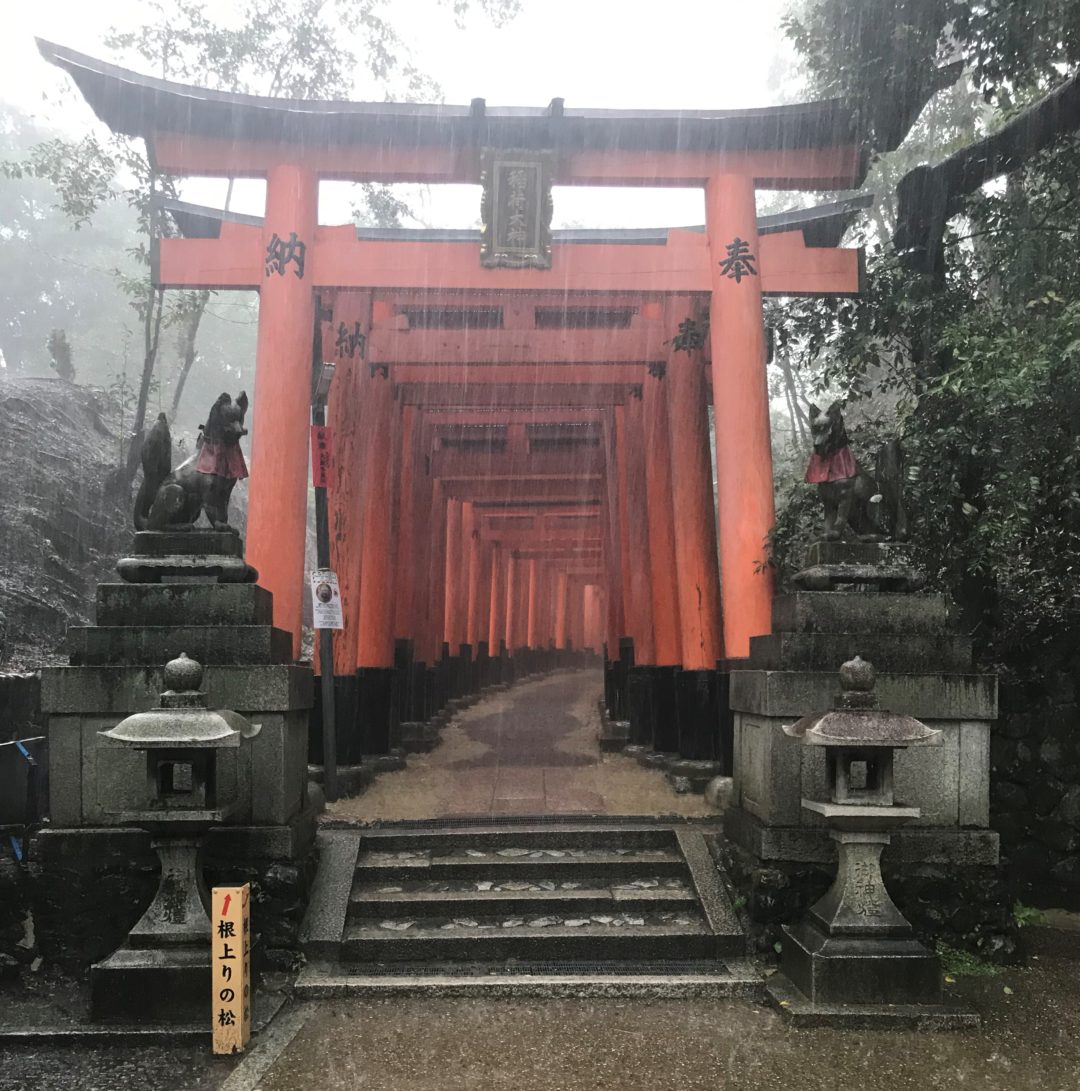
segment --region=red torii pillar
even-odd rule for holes
[[[655,641],[655,661],[656,665],[677,666],[680,662],[680,626],[671,478],[672,470],[669,443],[665,382],[662,371],[650,368],[650,375],[644,382],[644,441],[648,456],[645,460],[647,497],[650,574]]]
[[[506,638],[506,618],[508,557],[503,547],[496,542],[493,547],[490,580],[490,600],[488,633],[489,651],[494,656],[499,655]]]
[[[618,501],[617,445],[615,431],[615,415],[613,409],[607,409],[601,418],[605,468],[601,507],[602,538],[604,574],[607,590],[605,629],[609,660],[619,658],[619,639],[626,633],[621,556],[622,537]]]
[[[542,607],[541,644],[544,649],[554,648],[555,595],[557,579],[553,561],[545,561],[542,566]]]
[[[572,576],[569,586],[568,630],[569,640],[575,651],[580,651],[584,646],[584,587],[580,578]]]
[[[622,564],[626,629],[634,641],[635,665],[654,664],[655,658],[652,607],[652,592],[649,578],[650,564],[643,421],[641,397],[632,395],[625,404],[616,407],[615,421],[620,520],[623,533]]]
[[[517,555],[515,559],[514,604],[513,647],[518,650],[527,648],[528,627],[530,568],[530,561]]]
[[[559,571],[556,578],[555,601],[555,612],[554,633],[556,648],[560,650],[565,650],[567,646],[567,612],[568,590],[568,577],[566,571]]]
[[[360,596],[360,621],[358,655],[358,704],[364,753],[383,753],[388,752],[395,725],[394,614],[394,529],[396,465],[395,455],[400,438],[395,423],[397,405],[394,401],[390,379],[380,371],[363,383],[364,402],[370,424],[365,471],[365,489]]]
[[[364,471],[365,479],[358,654],[358,667],[389,668],[393,666],[394,572],[393,524],[395,472],[393,419],[395,408],[390,379],[378,373],[362,383],[363,398],[370,426]]]
[[[595,653],[602,638],[601,604],[600,599],[600,589],[598,585],[590,583],[585,588],[585,647]]]
[[[425,605],[424,660],[432,666],[442,658],[442,645],[445,640],[446,564],[450,502],[446,497],[441,483],[431,478],[431,523],[429,533],[428,567],[424,577],[428,589]]]
[[[360,419],[361,386],[367,366],[362,359],[339,355],[335,352],[332,357],[337,369],[331,388],[326,418],[332,434],[332,475],[328,492],[331,557],[331,564],[338,577],[343,616],[343,630],[334,638],[334,671],[337,676],[352,676],[356,670],[359,633],[363,505],[363,476],[356,470],[364,461],[365,439]],[[369,330],[371,322],[371,294],[367,292],[341,292],[333,301],[333,315],[351,327],[358,321],[363,331]],[[333,345],[330,326],[323,325],[324,357],[331,358],[326,349]],[[276,539],[272,534],[267,546],[276,549]]]
[[[493,560],[493,550],[492,543],[481,540],[475,528],[472,538],[472,554],[470,558],[470,593],[468,641],[473,651],[474,659],[477,655],[479,643],[486,643],[491,651],[488,634],[491,596],[491,571]],[[473,515],[474,527],[477,521],[474,508]]]
[[[539,563],[535,558],[531,558],[528,562],[527,618],[525,634],[525,645],[530,648],[536,648],[538,644],[539,600]]]
[[[518,585],[521,581],[522,571],[522,565],[514,551],[510,550],[506,552],[505,564],[506,576],[505,583],[504,634],[503,638],[508,651],[512,653],[515,649],[516,632],[519,624],[518,617]]]
[[[724,645],[727,657],[746,657],[752,636],[771,632],[772,577],[766,561],[766,538],[775,521],[773,479],[760,270],[760,253],[753,177],[742,175],[719,175],[708,179],[705,189],[706,222],[712,280],[710,314],[719,514],[719,547]]]
[[[443,638],[450,646],[450,655],[457,655],[464,640],[463,611],[462,602],[467,589],[464,585],[467,580],[467,572],[463,572],[463,508],[462,501],[450,497],[446,505],[447,510],[445,538],[446,543],[444,572],[445,588]]]
[[[471,657],[475,658],[476,652],[477,629],[475,617],[479,598],[480,555],[475,510],[473,502],[462,502],[462,554],[464,593],[462,597],[464,609],[462,643],[469,644]]]
[[[711,452],[709,442],[704,364],[700,354],[670,351],[665,380],[668,385],[669,436],[672,468],[672,493],[680,617],[682,666],[687,670],[713,670],[724,653],[721,637],[719,572],[717,567],[716,522],[713,496]],[[683,316],[671,308],[669,325],[674,329]]]
[[[310,278],[297,276],[292,265],[262,277],[256,355],[256,371],[247,526],[248,561],[259,570],[259,583],[273,594],[275,624],[293,633],[293,655],[299,656],[305,579],[304,562],[307,521],[307,490],[314,304]],[[268,170],[262,239],[264,253],[274,235],[287,240],[293,231],[302,240],[313,241],[317,225],[318,179],[314,172],[297,163],[278,163]]]
[[[394,633],[396,637],[413,638],[416,627],[415,607],[418,576],[418,560],[421,550],[417,528],[417,434],[420,430],[417,407],[410,405],[401,408],[400,473],[398,508],[398,526],[396,538]]]

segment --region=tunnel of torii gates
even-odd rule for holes
[[[223,93],[152,79],[41,41],[43,55],[69,72],[96,114],[116,132],[144,138],[154,169],[168,175],[266,178],[265,214],[255,218],[178,205],[169,210],[182,235],[162,239],[154,256],[154,282],[163,288],[260,291],[246,550],[274,598],[275,623],[300,639],[305,573],[313,339],[337,366],[327,410],[333,445],[329,491],[332,565],[340,580],[345,625],[334,641],[334,674],[354,688],[339,704],[339,756],[387,749],[397,720],[431,712],[429,677],[455,663],[520,661],[541,650],[591,649],[606,656],[611,711],[631,718],[631,738],[696,759],[719,755],[723,675],[770,626],[772,583],[761,563],[774,512],[763,296],[849,295],[860,290],[862,251],[838,246],[857,200],[758,220],[755,190],[851,190],[864,178],[866,160],[849,110],[837,101],[732,112],[571,110],[558,99],[542,109],[291,101]],[[377,230],[317,223],[321,179],[379,183],[483,183],[484,231]],[[706,214],[704,229],[550,231],[551,185],[703,187]],[[709,331],[700,350],[674,351],[671,339],[690,316]],[[715,493],[707,408],[715,411]]]

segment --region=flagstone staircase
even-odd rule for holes
[[[615,994],[759,996],[762,977],[746,954],[746,941],[702,828],[695,824],[600,820],[401,824],[370,828],[325,828],[320,834],[320,868],[301,938],[307,962],[295,985],[300,996],[413,992],[554,995]]]

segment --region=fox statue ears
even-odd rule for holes
[[[246,391],[241,391],[237,397],[235,404],[241,411],[242,417],[245,415],[249,406],[249,400]]]
[[[824,413],[821,410],[815,403],[807,402],[810,419],[812,420],[818,417],[825,416],[835,419],[842,416],[842,402],[838,400],[832,403]]]

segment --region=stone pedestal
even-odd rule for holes
[[[839,849],[837,878],[825,896],[810,909],[806,919],[793,927],[785,926],[780,970],[812,1004],[940,1004],[942,996],[940,960],[912,937],[912,928],[888,895],[881,878],[880,863],[881,852],[891,839],[888,833],[830,831]]]
[[[50,825],[34,842],[41,873],[39,887],[48,902],[40,914],[42,930],[64,927],[65,904],[84,917],[82,931],[110,936],[134,923],[128,914],[144,898],[146,861],[129,878],[113,864],[113,845],[131,837],[129,814],[152,809],[144,758],[136,753],[103,753],[101,733],[129,715],[154,708],[162,690],[162,664],[184,652],[205,665],[204,689],[209,707],[235,710],[262,729],[247,747],[215,753],[214,779],[225,822],[207,836],[216,874],[279,874],[283,867],[303,872],[313,843],[313,815],[322,799],[309,797],[307,772],[308,718],[313,699],[312,670],[291,661],[291,634],[272,626],[272,595],[251,581],[255,572],[244,563],[238,537],[230,532],[137,533],[134,554],[118,565],[125,581],[97,588],[95,625],[69,629],[70,665],[42,669],[42,708],[49,724]],[[95,896],[96,861],[109,860],[114,897],[110,906]],[[288,945],[288,924],[265,919],[273,947]],[[45,936],[44,946],[65,954],[74,948],[61,937]]]
[[[783,728],[810,711],[832,707],[839,664],[859,654],[878,668],[877,691],[882,706],[915,717],[942,733],[943,745],[935,754],[917,749],[898,753],[895,771],[897,797],[920,809],[921,816],[896,834],[890,851],[895,858],[954,865],[992,865],[998,862],[998,836],[989,829],[989,727],[997,712],[997,678],[973,672],[970,640],[952,628],[944,595],[879,589],[895,586],[902,568],[909,587],[920,582],[905,548],[894,544],[818,543],[810,548],[806,572],[827,568],[833,590],[798,590],[774,599],[771,635],[753,638],[748,661],[730,674],[730,705],[734,718],[733,805],[725,817],[725,834],[758,860],[829,864],[836,856],[823,818],[802,809],[799,800],[821,798],[826,780],[825,755],[785,735]]]
[[[227,583],[254,583],[258,577],[257,571],[244,560],[242,539],[235,532],[202,529],[190,531],[140,531],[135,534],[132,555],[121,559],[117,565],[117,571],[123,580],[133,583],[158,583],[164,581],[185,581]]]
[[[197,866],[202,837],[153,839],[151,843],[162,866],[157,896],[129,934],[123,946],[90,969],[91,1012],[95,1019],[128,1018],[134,1015],[144,1019],[183,1022],[206,1022],[210,1016],[209,980],[211,963],[210,921],[200,896],[201,880]]]

